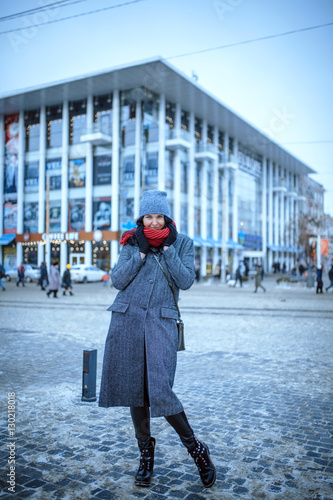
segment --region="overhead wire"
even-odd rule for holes
[[[165,57],[166,60],[195,55],[202,53],[206,53],[212,51],[243,45],[260,41],[276,38],[293,34],[307,31],[321,28],[326,27],[333,25],[333,22],[329,22],[324,24],[302,28],[285,32],[255,38],[241,41],[204,49],[178,54],[173,56]]]
[[[67,0],[62,0],[42,6],[12,14],[5,16],[0,17],[0,22],[7,21],[14,19],[16,19],[25,15],[28,15],[45,11],[46,10],[52,10],[60,7],[64,7],[69,6],[73,4],[80,3],[88,0],[77,0],[73,1]]]
[[[60,19],[50,20],[46,22],[35,24],[32,26],[37,27],[47,25],[67,20],[76,18],[101,12],[126,6],[147,1],[145,0],[132,0],[124,3],[98,9],[74,15],[61,18]],[[23,30],[26,30],[26,26],[23,27],[0,32],[0,35],[7,34]]]

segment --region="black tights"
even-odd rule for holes
[[[150,415],[149,404],[142,407],[130,407],[131,415],[135,431],[136,438],[140,441],[145,441],[150,438]],[[195,443],[193,431],[190,426],[184,411],[175,415],[165,416],[165,418],[168,422],[176,431],[185,447],[190,448]]]
[[[138,407],[131,406],[130,409],[132,419],[135,431],[135,435],[138,440],[144,442],[150,438],[150,408],[148,386],[146,360],[146,353],[144,352],[145,361],[144,382],[144,406]],[[193,431],[188,422],[185,412],[183,411],[175,415],[165,416],[165,418],[168,422],[176,431],[185,447],[189,448],[195,444]]]

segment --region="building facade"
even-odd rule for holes
[[[312,170],[228,109],[203,89],[162,60],[153,60],[31,90],[0,98],[0,210],[1,260],[7,268],[22,261],[37,264],[59,260],[62,271],[68,263],[85,263],[108,269],[113,267],[118,258],[120,233],[134,226],[139,210],[140,197],[145,189],[166,190],[178,231],[188,234],[194,241],[196,262],[202,276],[210,275],[218,263],[224,271],[234,271],[240,260],[262,263],[266,270],[271,270],[274,261],[286,262],[287,268],[294,266],[299,256],[297,219],[306,204],[308,175]],[[318,211],[323,211],[323,190],[319,185],[315,192]]]

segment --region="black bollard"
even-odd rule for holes
[[[96,401],[96,383],[97,361],[97,349],[89,349],[83,351],[83,367],[82,390],[82,394],[81,401],[90,402]]]

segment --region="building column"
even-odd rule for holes
[[[42,106],[40,110],[40,139],[39,162],[39,179],[38,190],[38,233],[44,233],[45,229],[45,175],[46,153],[46,137],[47,133],[46,126],[46,111],[45,106]],[[44,255],[45,245],[38,242],[38,261],[37,262],[39,267],[44,260]]]
[[[219,188],[218,184],[219,180],[218,161],[218,155],[216,155],[216,159],[214,160],[213,169],[213,193],[212,216],[212,236],[215,243],[218,239],[218,226],[219,222],[218,217],[219,213],[218,206],[218,192]],[[218,252],[218,248],[214,245],[213,254],[213,260],[212,265],[213,273],[214,275],[214,270],[217,264],[219,259]],[[214,135],[213,140],[215,148],[218,148],[218,127],[214,127]]]
[[[139,215],[140,200],[142,195],[141,188],[142,190],[141,179],[141,158],[142,136],[142,111],[141,113],[142,105],[142,101],[138,100],[136,103],[136,111],[135,134],[135,159],[134,182],[134,218],[137,219]]]
[[[267,158],[263,157],[262,162],[262,222],[261,227],[262,239],[263,269],[267,270],[267,263],[266,259],[267,251],[267,168],[266,159]]]
[[[91,142],[87,142],[85,146],[86,148],[86,175],[85,198],[85,232],[92,232],[92,223],[93,215],[92,211],[93,205],[93,146]],[[94,118],[93,96],[88,94],[87,101],[87,111],[86,120],[87,130],[93,130]],[[88,266],[92,264],[92,241],[85,241],[85,262]],[[62,263],[62,267],[66,268],[65,267],[65,263]]]
[[[280,242],[281,246],[285,247],[284,221],[285,198],[285,194],[282,190],[280,193]],[[281,270],[285,257],[285,253],[283,250],[281,253],[281,260],[280,265],[281,263]]]
[[[225,166],[223,170],[223,179],[222,194],[223,198],[222,205],[222,246],[221,253],[222,251],[221,268],[221,281],[224,282],[226,281],[226,269],[228,265],[228,255],[227,242],[229,238],[229,177],[230,173],[228,168]],[[226,162],[229,155],[229,134],[225,132],[224,137],[224,156]]]
[[[62,165],[61,188],[61,232],[66,233],[68,229],[68,167],[69,145],[69,115],[68,102],[67,100],[63,102],[62,119]],[[67,242],[61,242],[60,247],[60,252],[61,268],[62,270],[67,263]],[[51,257],[50,252],[50,246],[47,252],[48,258],[46,263],[49,268],[50,262]]]
[[[285,239],[285,243],[288,248],[291,246],[291,240],[290,236],[291,226],[290,208],[291,199],[287,194],[286,203],[286,213],[285,218],[287,225],[287,231]],[[286,262],[287,270],[288,271],[289,271],[291,267],[291,253],[288,249],[287,254]]]
[[[0,116],[0,195],[3,200],[4,198],[4,186],[5,164],[5,158],[4,154],[5,150],[5,117],[2,113]],[[4,222],[4,205],[3,201],[0,205],[0,237],[3,233],[4,227],[3,220]],[[0,247],[0,264],[4,263],[3,262],[3,253]]]
[[[297,247],[298,249],[299,229],[299,218],[300,204],[300,200],[296,199],[293,203],[292,208],[292,215],[294,222],[295,232],[294,230],[293,246]],[[299,193],[299,176],[296,176],[296,183],[295,188],[296,186],[296,192]],[[297,265],[297,258],[298,260],[300,254],[298,253],[297,252],[295,261],[296,259],[295,265]]]
[[[24,112],[20,110],[19,117],[19,128],[18,151],[18,171],[17,194],[17,234],[23,234],[24,230],[24,166],[25,133]],[[17,265],[19,266],[23,260],[23,248],[21,243],[17,243]]]
[[[113,131],[112,135],[113,139],[112,146],[112,208],[111,231],[119,231],[119,203],[118,199],[119,185],[119,131],[120,109],[119,90],[114,90],[113,95],[113,126],[112,124]],[[111,270],[117,262],[118,256],[118,240],[111,240]]]
[[[175,152],[174,159],[174,218],[176,225],[180,226],[181,208],[181,164],[180,151],[178,147]],[[180,133],[181,127],[181,104],[177,102],[175,112],[175,136],[178,137]]]
[[[194,213],[195,187],[195,133],[195,117],[193,112],[191,111],[189,121],[189,129],[191,144],[189,151],[189,177],[188,202],[188,234],[190,238],[194,239],[194,222],[195,218]]]
[[[208,161],[204,160],[202,163],[202,181],[200,197],[201,213],[201,235],[200,235],[203,240],[207,240],[207,177]],[[207,275],[207,247],[202,245],[201,252],[201,276],[204,277]],[[207,144],[207,121],[203,119],[202,136],[202,144],[205,145]]]
[[[164,94],[160,94],[159,111],[159,140],[158,163],[158,189],[164,191],[165,189],[165,106],[166,108],[165,98]]]
[[[233,209],[232,220],[232,240],[237,243],[238,241],[238,230],[239,226],[238,217],[238,168],[234,171],[233,180],[234,184],[232,205]],[[238,266],[238,252],[235,248],[233,251],[234,255],[232,271],[234,275]],[[234,142],[234,155],[235,161],[238,166],[238,141],[235,137]]]
[[[272,246],[273,242],[273,163],[271,159],[268,162],[268,245]],[[268,262],[267,271],[270,272],[272,271],[273,259],[273,253],[270,248],[268,251]]]

